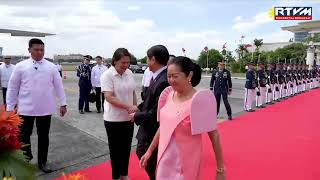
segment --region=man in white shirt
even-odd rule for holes
[[[101,113],[101,104],[103,109],[104,109],[103,102],[104,104],[104,96],[101,92],[101,85],[100,78],[103,73],[108,69],[105,65],[102,64],[102,58],[101,56],[97,56],[96,59],[97,65],[92,68],[91,73],[91,80],[92,88],[95,90],[96,94],[96,104],[97,112],[100,113]],[[102,102],[101,100],[102,98]]]
[[[142,80],[142,89],[141,96],[142,100],[144,100],[144,96],[150,84],[151,79],[152,77],[152,73],[149,68],[149,66],[144,72]]]
[[[4,57],[4,65],[3,63],[0,67],[0,73],[1,85],[3,93],[3,99],[5,105],[6,103],[6,94],[9,80],[13,71],[15,67],[15,65],[11,64],[11,58],[9,57]]]
[[[62,80],[56,67],[54,64],[44,59],[44,43],[39,39],[31,39],[29,42],[29,51],[32,57],[17,64],[9,81],[7,93],[7,111],[13,111],[16,105],[17,107],[17,111],[24,121],[22,123],[20,127],[20,142],[26,145],[22,149],[29,161],[33,158],[31,150],[31,146],[30,137],[32,133],[34,122],[36,120],[38,139],[38,165],[39,169],[46,173],[49,173],[53,171],[47,165],[47,159],[49,143],[49,133],[52,114],[57,110],[56,101],[56,97],[60,104],[60,117],[64,116],[67,111],[66,104],[66,97],[63,86]]]

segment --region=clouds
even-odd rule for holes
[[[0,13],[1,17],[6,17],[0,19],[1,28],[5,28],[53,33],[58,34],[55,36],[43,38],[46,44],[46,55],[51,57],[55,54],[62,54],[77,53],[90,54],[94,56],[99,55],[107,57],[111,57],[115,49],[119,47],[125,47],[138,57],[143,57],[148,48],[156,44],[163,44],[169,48],[171,54],[182,55],[181,48],[185,47],[189,56],[196,59],[203,47],[207,45],[212,48],[220,48],[224,42],[221,33],[213,30],[201,30],[192,32],[185,30],[181,31],[174,29],[170,29],[167,31],[159,31],[154,20],[147,18],[141,18],[122,19],[112,10],[106,7],[103,0],[83,0],[79,2],[71,1],[52,3],[48,0],[38,4],[33,1],[29,1],[27,6],[23,8],[22,4],[26,4],[26,2],[19,1],[15,3],[0,4]],[[0,37],[5,54],[28,54],[26,46],[29,38],[17,37],[10,37],[7,35],[0,35]],[[139,6],[129,6],[127,11],[138,11],[143,8]]]
[[[238,16],[236,17],[235,17],[233,21],[235,22],[239,22],[243,19],[242,16]]]
[[[128,9],[130,11],[140,11],[141,9],[141,7],[139,6],[128,6],[127,10]]]
[[[58,34],[55,36],[43,38],[46,44],[46,56],[51,57],[55,54],[66,54],[75,53],[90,54],[94,56],[99,55],[106,57],[111,57],[115,49],[119,47],[125,47],[137,57],[141,57],[145,56],[147,49],[153,45],[160,44],[167,46],[171,54],[182,55],[181,48],[186,48],[186,54],[192,58],[197,58],[204,46],[221,50],[223,44],[227,42],[231,51],[236,48],[235,40],[239,39],[244,31],[246,36],[245,40],[254,39],[253,34],[264,39],[264,42],[283,41],[288,41],[290,33],[280,31],[280,27],[273,26],[277,31],[268,33],[263,29],[265,31],[253,31],[258,27],[263,27],[272,21],[268,16],[267,12],[257,13],[254,17],[248,18],[242,9],[240,16],[235,17],[231,16],[224,16],[222,21],[215,20],[216,15],[210,16],[213,12],[222,15],[219,10],[224,12],[226,10],[208,6],[204,3],[194,3],[190,1],[186,1],[183,5],[179,2],[163,1],[146,1],[143,3],[131,1],[129,5],[125,3],[116,1],[106,3],[104,0],[75,0],[57,1],[45,0],[41,1],[35,0],[0,0],[0,28],[6,28],[22,30],[46,32]],[[30,38],[16,37],[12,37],[0,34],[0,46],[4,46],[4,54],[28,54],[27,49],[27,43]]]
[[[243,20],[241,16],[239,16],[234,19],[236,23],[232,26],[232,30],[234,30],[241,33],[248,32],[249,32],[256,29],[258,27],[264,24],[265,24],[269,23],[273,21],[271,17],[270,19],[268,12],[263,12],[259,13],[252,18],[247,19]]]

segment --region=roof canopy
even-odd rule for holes
[[[301,22],[297,24],[299,25],[293,26],[282,27],[282,30],[286,30],[295,33],[293,32],[309,31],[319,30],[320,28],[320,20],[315,20],[317,21],[313,21]]]
[[[10,35],[12,36],[16,36],[31,37],[42,37],[54,35],[56,34],[45,33],[41,32],[25,31],[20,30],[4,29],[0,29],[0,33],[12,34]]]

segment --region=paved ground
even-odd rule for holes
[[[79,94],[75,72],[71,72],[67,72],[67,78],[64,82],[64,84],[67,96],[68,108],[68,112],[66,116],[62,118],[56,115],[53,117],[50,138],[49,163],[56,172],[49,174],[38,173],[38,179],[51,179],[62,175],[62,173],[66,173],[94,165],[100,163],[109,159],[109,152],[107,144],[107,137],[103,122],[102,114],[96,113],[95,105],[90,103],[90,109],[94,112],[81,115],[78,112],[78,94]],[[244,89],[244,79],[233,79],[233,92],[229,99],[233,111],[234,117],[242,113]],[[31,163],[36,163],[37,145],[37,140],[35,128],[32,139],[32,147],[35,158]],[[204,75],[202,80],[198,88],[209,88],[210,76]],[[142,76],[142,74],[136,74],[135,79],[138,85],[136,91],[140,101],[140,87]],[[221,120],[227,117],[224,106],[222,105],[219,117]],[[136,143],[135,137],[131,148],[134,150]],[[135,134],[137,130],[135,127]]]

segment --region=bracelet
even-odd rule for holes
[[[216,171],[218,174],[224,174],[225,172],[225,168],[223,167],[221,168],[217,168]]]

